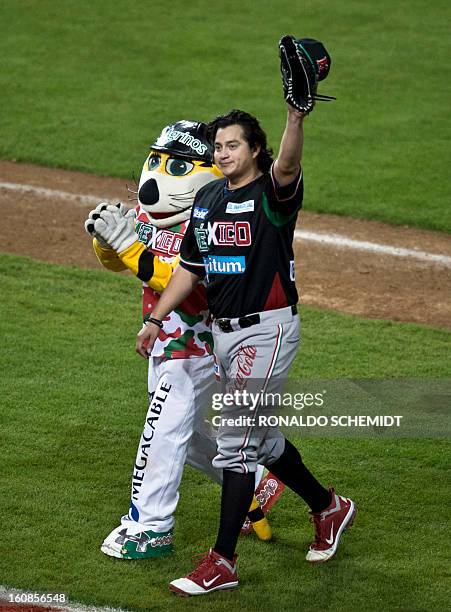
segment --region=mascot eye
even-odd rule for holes
[[[177,159],[173,158],[168,160],[166,166],[166,170],[170,175],[177,176],[182,176],[188,174],[194,168],[194,164],[187,161],[181,159]]]
[[[156,170],[159,166],[161,162],[161,157],[158,155],[153,155],[149,157],[148,165],[149,171]]]

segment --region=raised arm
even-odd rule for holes
[[[285,129],[282,137],[278,156],[274,164],[273,169],[274,177],[280,186],[284,186],[289,184],[294,181],[299,172],[303,146],[303,124],[306,114],[298,111],[287,103],[287,117]]]

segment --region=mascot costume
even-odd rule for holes
[[[162,556],[172,551],[174,514],[179,496],[178,490],[185,462],[203,472],[216,482],[221,483],[222,473],[211,466],[211,462],[216,453],[216,441],[209,423],[204,420],[204,409],[210,407],[211,397],[216,389],[214,370],[212,338],[204,286],[200,284],[186,300],[166,318],[149,359],[148,380],[149,406],[132,473],[130,512],[121,518],[121,524],[108,535],[100,548],[105,554],[122,559],[138,559]],[[127,211],[122,204],[114,205],[101,203],[90,213],[84,227],[93,238],[93,246],[100,263],[107,269],[118,272],[128,269],[142,281],[143,320],[145,324],[178,263],[178,255],[196,193],[203,185],[222,176],[213,163],[213,150],[206,136],[207,124],[184,120],[167,126],[153,145],[143,167],[138,188],[138,206]],[[270,473],[262,480],[263,469],[260,465],[256,475],[256,493],[250,509],[245,530],[254,529],[260,539],[271,539],[271,529],[264,514],[282,491],[283,485]]]

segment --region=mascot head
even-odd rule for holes
[[[151,146],[150,153],[144,164],[140,179],[138,193],[138,201],[154,225],[161,228],[168,227],[181,223],[189,218],[194,198],[201,186],[223,176],[213,163],[213,149],[207,138],[207,125],[199,122],[182,120],[165,127],[158,138]]]

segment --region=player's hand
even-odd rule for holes
[[[136,352],[145,359],[149,359],[149,355],[160,332],[160,328],[156,325],[151,323],[146,323],[137,335],[136,344]]]
[[[293,106],[286,102],[287,112],[290,117],[300,121],[303,120],[307,117],[308,117],[308,113],[299,111],[293,107]]]

